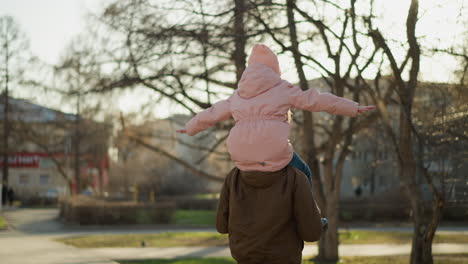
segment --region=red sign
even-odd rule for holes
[[[41,166],[47,166],[40,160],[49,158],[52,156],[59,160],[65,158],[65,154],[61,153],[48,154],[43,152],[15,152],[13,153],[9,153],[8,158],[8,164],[10,168],[39,168],[41,164]],[[97,160],[90,160],[83,162],[81,167],[88,168],[97,168],[108,169],[108,157],[104,156]],[[0,154],[0,167],[3,167],[3,158]],[[91,156],[87,155],[83,155],[82,158],[91,158]]]
[[[41,158],[46,156],[48,156],[43,153],[36,153],[21,152],[17,153],[10,153],[8,156],[8,166],[14,168],[38,168],[39,166],[39,162]],[[0,157],[0,167],[3,167],[3,159],[4,158]]]

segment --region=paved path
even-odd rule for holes
[[[104,257],[118,259],[136,259],[159,258],[190,257],[230,257],[230,252],[228,247],[177,247],[173,248],[102,248],[90,249],[86,251],[90,254],[97,255]],[[377,244],[359,245],[339,245],[340,256],[378,256],[401,255],[410,255],[411,245]],[[433,247],[433,254],[447,254],[464,253],[468,252],[468,244],[435,244]],[[303,251],[303,256],[309,257],[316,256],[318,252],[316,245],[306,245]]]
[[[149,225],[119,226],[79,226],[65,225],[57,219],[58,213],[58,209],[7,209],[2,212],[9,223],[13,225],[14,229],[22,232],[26,234],[32,234],[69,235],[72,233],[77,235],[99,233],[119,234],[132,233],[152,233],[174,231],[215,231],[214,227],[198,227],[167,225]],[[340,230],[358,230],[377,231],[400,232],[413,232],[413,228],[411,225],[397,226],[385,226],[379,225],[369,226],[355,224],[351,225],[344,223]],[[465,226],[440,226],[437,231],[438,234],[464,234],[468,235],[468,224]]]
[[[16,236],[10,236],[6,237],[0,236],[0,262],[3,264],[116,264],[118,263],[110,260],[112,259],[95,254],[90,254],[86,251],[69,246],[38,236],[32,236],[18,235]],[[9,233],[13,231],[5,231]]]
[[[156,233],[161,232],[192,231],[200,231],[217,232],[213,227],[197,227],[169,225],[135,225],[113,226],[88,226],[66,225],[58,220],[58,209],[7,209],[3,211],[3,215],[14,230],[18,231],[24,234],[33,235],[67,236],[74,235],[99,234],[115,234],[138,233]]]
[[[23,209],[19,210],[6,210],[1,214],[14,226],[9,230],[0,232],[0,259],[2,264],[117,264],[112,260],[128,259],[164,258],[185,257],[202,257],[231,256],[228,247],[187,247],[165,248],[107,248],[81,249],[65,245],[54,241],[55,238],[67,236],[101,233],[111,234],[134,233],[149,233],[175,231],[214,231],[214,228],[200,228],[182,229],[174,226],[170,227],[164,226],[112,228],[92,227],[74,227],[66,226],[56,220],[58,210],[44,209]],[[410,251],[410,245],[370,244],[372,245],[340,245],[339,250],[341,256],[368,256],[391,255],[408,255]],[[463,253],[468,252],[468,244],[434,244],[433,253],[440,254]],[[303,256],[313,256],[317,254],[317,246],[312,244],[304,247]],[[442,233],[468,233],[468,228],[443,229]],[[411,231],[411,228],[398,227],[391,231]],[[362,228],[352,228],[352,229],[371,230],[382,230],[382,228]]]

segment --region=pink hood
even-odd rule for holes
[[[268,47],[262,44],[256,44],[253,48],[248,61],[248,67],[246,68],[238,85],[238,93],[241,98],[248,99],[254,97],[270,89],[281,81],[279,65],[277,57]]]
[[[355,116],[357,112],[357,103],[328,93],[321,93],[312,88],[304,91],[280,78],[280,72],[277,58],[269,48],[261,44],[256,44],[252,50],[248,66],[242,76],[237,89],[228,99],[219,101],[209,108],[199,113],[186,124],[187,134],[193,135],[224,120],[233,117],[237,124],[230,131],[227,141],[227,145],[231,158],[239,169],[243,171],[276,171],[282,169],[291,161],[293,150],[289,142],[290,125],[287,121],[286,114],[291,107],[316,112],[324,111],[329,113],[350,116]]]
[[[245,99],[249,99],[263,93],[278,84],[281,80],[280,76],[274,72],[271,68],[261,64],[253,64],[248,66],[245,70],[239,83],[237,92],[240,97]]]

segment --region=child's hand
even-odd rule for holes
[[[176,132],[182,134],[186,134],[187,130],[186,132],[186,129],[178,129],[180,130],[176,130]]]
[[[368,111],[374,110],[377,107],[375,106],[358,106],[358,112],[357,110],[358,115]]]

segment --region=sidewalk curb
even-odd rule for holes
[[[155,259],[181,258],[194,257],[204,258],[209,257],[231,257],[229,247],[177,247],[163,248],[154,247],[150,248],[99,248],[81,249],[83,254],[93,255],[116,260],[132,260]],[[411,244],[363,244],[359,245],[339,245],[340,256],[393,256],[410,255],[411,251]],[[433,254],[458,254],[468,252],[468,244],[438,243],[440,244],[433,244]],[[317,256],[318,252],[317,245],[306,245],[303,250],[303,257]]]

